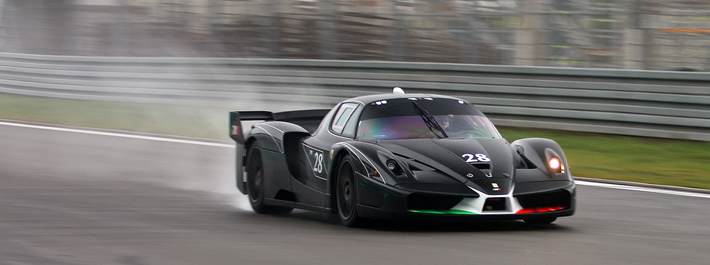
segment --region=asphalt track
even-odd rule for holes
[[[259,215],[250,211],[244,196],[236,194],[233,181],[233,150],[229,144],[47,127],[18,127],[15,123],[0,123],[0,265],[33,264],[128,264],[132,265],[169,264],[495,264],[708,264],[710,259],[710,195],[699,193],[661,193],[657,190],[624,186],[597,186],[593,183],[581,182],[578,188],[578,210],[576,216],[560,219],[552,225],[528,226],[521,222],[501,222],[381,224],[355,229],[342,227],[329,215],[300,211],[284,216]]]

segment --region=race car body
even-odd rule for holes
[[[511,143],[504,139],[487,117],[466,100],[439,95],[394,93],[364,96],[342,101],[330,110],[308,110],[274,113],[266,111],[236,111],[230,113],[230,137],[236,141],[236,185],[241,192],[248,195],[252,208],[259,213],[286,213],[295,208],[335,213],[346,227],[356,225],[364,218],[370,219],[415,216],[441,216],[480,219],[521,219],[531,223],[551,223],[558,217],[573,215],[575,210],[575,186],[564,152],[557,143],[549,139],[533,138],[520,139]],[[260,120],[246,134],[242,127],[242,120]]]

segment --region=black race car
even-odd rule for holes
[[[345,226],[357,225],[363,218],[370,219],[415,216],[441,216],[486,219],[521,219],[528,223],[551,223],[558,217],[573,215],[575,210],[575,184],[561,146],[552,140],[539,138],[520,139],[511,143],[504,139],[486,116],[467,101],[452,97],[424,94],[399,93],[364,96],[342,101],[330,110],[303,110],[273,113],[266,111],[230,111],[230,136],[236,143],[236,185],[241,192],[248,195],[253,210],[258,213],[287,213],[296,208],[337,214]],[[261,120],[253,125],[248,133],[243,132],[242,121]]]

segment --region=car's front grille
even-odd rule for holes
[[[419,193],[411,193],[407,198],[407,210],[449,210],[460,202],[463,198],[462,196],[444,195],[431,194]]]
[[[485,203],[483,210],[484,211],[502,211],[506,210],[506,198],[488,198]]]
[[[563,190],[558,190],[556,191],[543,193],[524,195],[516,196],[520,204],[524,208],[530,208],[553,207],[570,207],[571,198],[571,194],[567,191]]]

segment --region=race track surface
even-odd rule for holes
[[[257,215],[249,209],[245,196],[236,193],[233,182],[234,150],[227,145],[203,145],[198,142],[169,142],[148,138],[137,139],[118,136],[0,125],[0,265],[31,264],[128,264],[132,265],[171,264],[449,264],[708,264],[710,255],[710,198],[693,197],[580,185],[578,189],[578,208],[576,216],[558,219],[553,225],[528,226],[521,222],[415,223],[402,226],[395,224],[376,224],[366,228],[344,228],[328,215],[297,210],[288,216]]]

